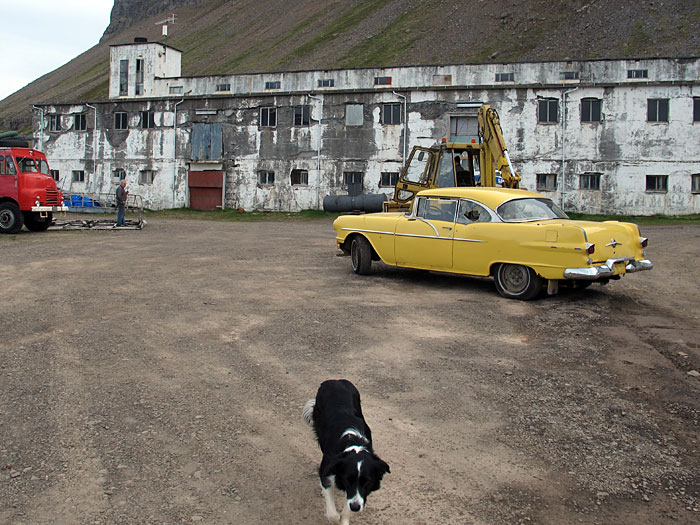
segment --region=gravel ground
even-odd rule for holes
[[[655,269],[611,283],[526,303],[499,298],[491,281],[396,269],[375,263],[370,277],[352,275],[348,258],[337,257],[330,221],[231,223],[155,219],[143,231],[84,231],[0,236],[0,280],[3,300],[0,354],[0,523],[325,523],[316,470],[321,454],[299,412],[323,379],[346,377],[358,386],[378,454],[391,465],[391,472],[353,523],[478,524],[519,523],[700,523],[700,460],[698,436],[700,405],[700,335],[698,278],[693,262],[700,254],[700,226],[644,227]]]

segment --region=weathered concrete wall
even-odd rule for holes
[[[700,122],[693,121],[693,105],[700,94],[697,77],[700,59],[437,66],[181,78],[153,79],[151,97],[121,97],[107,103],[94,103],[98,113],[97,134],[94,130],[93,110],[86,106],[42,106],[44,121],[35,123],[35,131],[54,169],[60,169],[63,189],[112,191],[114,169],[126,169],[131,192],[143,194],[147,207],[161,208],[188,205],[187,173],[191,169],[206,169],[192,159],[194,124],[221,125],[221,157],[212,160],[226,175],[226,207],[295,211],[321,207],[324,195],[347,193],[343,172],[363,172],[363,192],[392,194],[392,188],[380,188],[381,172],[400,172],[405,146],[430,145],[449,135],[450,118],[470,115],[464,102],[486,102],[498,110],[510,154],[526,188],[536,189],[537,174],[556,174],[556,191],[544,191],[568,210],[608,213],[665,214],[700,213],[699,195],[691,192],[692,175],[700,174]],[[647,122],[647,99],[669,99],[669,120],[663,123]],[[407,124],[381,124],[380,110],[385,103],[401,103],[402,116],[406,100]],[[601,122],[581,122],[581,101],[589,97],[601,100]],[[543,98],[557,101],[558,119],[551,123],[538,122],[538,104]],[[646,190],[646,175],[668,175],[668,191],[660,193]],[[601,173],[600,190],[579,190],[580,175]],[[309,126],[294,126],[294,107],[306,105],[311,109]],[[347,105],[362,105],[362,125],[346,126]],[[260,127],[261,107],[276,107],[276,126]],[[73,113],[87,112],[88,131],[70,130]],[[114,112],[128,112],[128,130],[114,130]],[[154,111],[155,128],[142,130],[140,111]],[[62,131],[49,131],[47,121],[53,114],[64,114]],[[291,170],[307,170],[308,184],[291,185]],[[88,177],[84,185],[69,182],[73,169],[84,169]],[[153,170],[156,174],[153,184],[138,184],[140,170]],[[258,171],[274,171],[274,185],[259,184]],[[231,93],[208,94],[220,83],[231,83]],[[514,82],[494,82],[496,73],[514,73]],[[374,77],[392,76],[392,86],[374,86]],[[627,79],[629,69],[648,71],[644,79]],[[318,89],[318,79],[334,78],[336,87]],[[175,84],[183,87],[183,95],[169,97],[168,88]],[[579,80],[561,80],[563,71],[578,71]],[[280,81],[281,89],[265,90],[265,82]],[[115,47],[134,53],[143,44]],[[156,52],[159,45],[147,44],[145,49]]]

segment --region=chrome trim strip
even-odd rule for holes
[[[453,238],[454,241],[470,242],[477,243],[486,243],[489,241],[472,239],[462,238]]]

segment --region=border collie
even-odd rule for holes
[[[303,408],[302,414],[307,423],[313,426],[323,457],[318,471],[326,507],[326,516],[333,523],[349,524],[350,513],[362,511],[370,492],[378,490],[383,475],[390,472],[389,465],[373,453],[371,432],[362,415],[359,392],[351,382],[342,379],[324,381],[319,387],[316,398],[308,401]],[[342,510],[342,515],[338,514],[333,497],[333,483],[339,491],[345,491],[347,501]]]

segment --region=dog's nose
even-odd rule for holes
[[[360,503],[356,502],[350,502],[349,505],[350,510],[353,512],[357,512],[361,510],[361,506]]]

